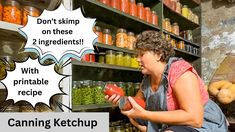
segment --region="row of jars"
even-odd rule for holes
[[[94,31],[98,36],[98,42],[105,44],[112,45],[116,45],[118,47],[122,48],[126,48],[132,50],[134,49],[134,43],[136,39],[135,34],[133,32],[129,32],[125,29],[121,28],[117,29],[115,36],[116,37],[113,37],[113,35],[110,29],[104,28],[102,31],[102,28],[98,26],[96,26],[94,27]],[[116,38],[114,39],[112,38]]]
[[[199,48],[193,46],[188,44],[184,44],[186,43],[183,41],[177,41],[173,38],[171,38],[169,34],[165,34],[167,35],[163,35],[164,38],[171,43],[174,48],[176,48],[187,51],[187,52],[197,55],[199,55]]]
[[[22,25],[27,25],[28,15],[36,17],[40,15],[42,13],[37,8],[30,6],[23,6],[18,2],[15,0],[8,0],[2,1],[0,0],[0,20],[2,20],[7,22]]]
[[[195,23],[199,24],[199,20],[198,16],[194,13],[192,11],[188,6],[189,5],[183,5],[182,7],[182,3],[181,5],[180,0],[164,0],[164,4],[170,8],[174,11],[180,14],[186,18],[194,22]]]
[[[126,120],[117,120],[119,121],[111,122],[110,123],[109,128],[109,132],[140,132],[140,130],[139,130],[130,123],[125,121]]]
[[[128,96],[134,96],[137,92],[139,89],[140,83],[124,82],[105,82],[99,81],[85,80],[83,81],[73,81],[72,98],[72,104],[75,105],[79,105],[98,104],[102,104],[106,103],[105,96],[103,93],[104,88],[105,84],[111,84],[115,83],[117,86],[121,87],[125,91],[125,95]]]
[[[153,24],[157,26],[158,26],[158,16],[156,12],[151,10],[149,7],[144,7],[144,4],[140,2],[136,4],[136,1],[134,0],[99,0],[100,2],[112,7],[126,13],[132,15],[130,16],[138,17],[138,18],[148,22],[149,23]]]

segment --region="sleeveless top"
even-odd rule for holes
[[[146,100],[146,110],[153,111],[165,111],[174,110],[178,109],[178,105],[176,99],[173,94],[172,89],[173,91],[172,87],[176,81],[178,77],[188,70],[192,71],[198,78],[200,78],[196,72],[190,65],[190,64],[184,62],[182,58],[171,57],[168,62],[166,66],[162,75],[162,78],[158,89],[155,93],[151,90],[151,86],[150,77],[148,76],[144,76],[141,89]],[[202,95],[202,99],[204,106],[204,117],[203,124],[201,128],[193,128],[201,132],[226,132],[228,131],[226,119],[224,115],[220,109],[217,105],[217,104],[210,100],[206,91],[203,85],[203,80],[199,79],[200,85],[200,90]],[[159,132],[163,129],[164,129],[169,126],[166,124],[162,124],[144,120],[140,119],[136,119],[136,121],[142,125],[146,125],[147,127],[147,131],[150,132]],[[181,64],[186,65],[184,66],[180,66]],[[169,72],[169,77],[168,75]]]

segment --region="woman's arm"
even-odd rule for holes
[[[199,85],[199,81],[195,74],[189,71],[187,71],[177,79],[177,80],[173,87],[173,92],[177,100],[179,106],[179,110],[169,111],[147,111],[143,109],[136,103],[131,99],[129,99],[133,105],[133,109],[129,111],[123,111],[122,113],[126,115],[131,118],[141,118],[145,120],[149,120],[153,122],[163,123],[173,125],[189,125],[195,127],[200,127],[202,126],[203,118],[203,104],[201,98],[200,90]]]

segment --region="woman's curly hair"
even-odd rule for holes
[[[167,62],[168,61],[170,57],[174,56],[175,53],[174,50],[173,46],[169,42],[162,38],[161,32],[153,31],[149,30],[151,31],[145,31],[138,35],[135,43],[135,47],[140,50],[154,51],[152,52],[156,53],[161,56],[160,61],[165,62]]]

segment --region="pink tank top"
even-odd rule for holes
[[[171,64],[171,66],[169,70],[168,77],[168,82],[169,82],[167,94],[167,107],[169,111],[171,110],[175,110],[179,108],[179,106],[175,97],[173,93],[173,87],[171,86],[174,86],[177,79],[183,74],[187,71],[191,71],[192,72],[196,75],[198,79],[200,84],[199,83],[200,88],[199,86],[201,93],[201,97],[204,105],[208,100],[209,98],[209,96],[205,88],[204,87],[204,83],[202,79],[199,76],[194,68],[187,62],[183,60],[179,60]]]

